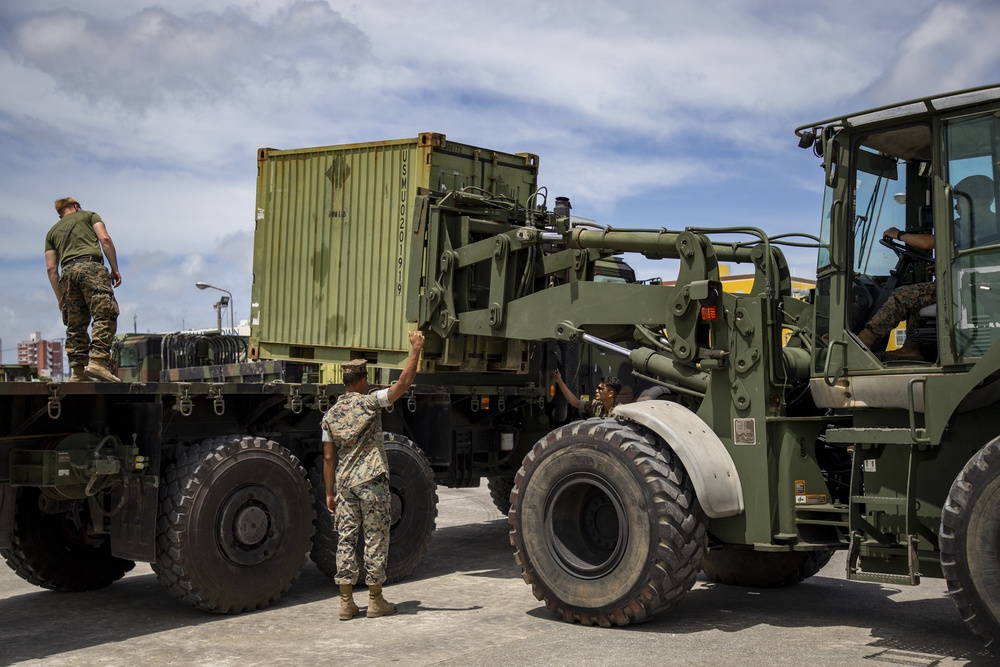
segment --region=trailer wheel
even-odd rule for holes
[[[833,551],[828,549],[812,551],[786,552],[768,552],[724,547],[722,548],[709,550],[705,557],[703,568],[708,578],[720,584],[762,588],[777,588],[796,584],[816,574],[829,562],[833,555]]]
[[[943,508],[939,536],[940,558],[949,593],[960,612],[966,625],[976,636],[980,637],[994,654],[1000,655],[1000,600],[994,593],[1000,586],[1000,437],[987,444],[968,462],[953,484]]]
[[[16,574],[31,584],[47,589],[68,592],[88,591],[105,587],[120,579],[135,567],[135,561],[113,557],[108,536],[87,536],[86,526],[90,523],[87,501],[73,501],[73,512],[52,514],[43,512],[39,507],[40,491],[35,488],[16,489],[15,517],[10,548],[0,549],[0,553]]]
[[[679,603],[691,588],[702,565],[706,543],[705,519],[685,470],[671,450],[657,447],[655,436],[609,420],[592,419],[563,426],[539,441],[525,458],[516,477],[509,517],[511,541],[523,576],[537,598],[566,621],[606,627],[644,621]]]
[[[269,606],[286,592],[301,571],[311,544],[314,514],[305,473],[294,456],[271,440],[246,436],[212,439],[184,453],[177,462],[168,466],[160,491],[160,510],[157,533],[157,555],[153,568],[159,579],[175,597],[202,610],[220,613],[239,613]]]
[[[426,552],[435,526],[438,501],[433,473],[425,456],[410,439],[394,433],[384,432],[384,444],[389,464],[391,511],[390,544],[386,569],[386,584],[398,581],[412,573]],[[310,471],[317,517],[311,557],[321,571],[332,579],[337,573],[336,556],[338,538],[333,516],[327,508],[323,475],[323,457],[318,457]],[[363,573],[363,543],[359,538],[358,545],[359,566]]]
[[[508,514],[511,506],[510,495],[514,485],[513,480],[502,477],[488,477],[488,487],[492,501],[496,508],[504,515]]]

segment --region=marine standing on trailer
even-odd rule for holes
[[[116,382],[120,381],[108,368],[111,345],[116,332],[119,309],[113,291],[121,282],[115,246],[100,216],[94,212],[84,211],[75,199],[68,197],[53,202],[61,219],[50,229],[45,239],[45,256],[48,275],[67,329],[65,347],[71,370],[70,382],[92,380]],[[102,251],[108,261],[110,272],[103,265]],[[92,337],[86,332],[93,319]]]
[[[596,388],[594,400],[581,401],[569,388],[562,379],[560,371],[556,369],[553,373],[553,377],[566,400],[573,408],[578,409],[588,417],[603,418],[609,418],[613,416],[614,409],[617,404],[622,385],[618,378],[610,376],[603,378]]]
[[[324,446],[324,476],[327,508],[334,513],[338,537],[336,582],[339,586],[341,601],[339,620],[350,620],[360,611],[353,599],[353,588],[359,577],[356,549],[359,532],[364,534],[365,581],[369,590],[368,618],[395,614],[396,606],[386,601],[382,595],[389,541],[390,514],[389,471],[383,440],[381,409],[389,406],[406,393],[415,378],[417,364],[424,342],[424,335],[418,331],[409,333],[411,351],[397,383],[370,394],[365,359],[343,363],[345,392],[327,412],[321,423]]]

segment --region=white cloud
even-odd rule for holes
[[[878,81],[878,87],[887,100],[905,99],[996,82],[1000,55],[996,47],[996,36],[1000,30],[1000,8],[991,0],[948,0],[937,4],[912,31],[900,41],[898,58]],[[934,90],[927,90],[927,81],[939,82]]]
[[[265,22],[254,21],[245,11],[234,7],[217,12],[202,11],[183,17],[157,6],[147,7],[121,20],[109,20],[71,9],[59,9],[28,16],[11,27],[6,49],[18,60],[53,77],[68,106],[97,105],[141,113],[166,104],[202,107],[233,98],[242,103],[253,103],[252,94],[274,85],[284,88],[302,83],[301,73],[308,68],[313,79],[332,81],[361,62],[367,46],[363,34],[323,2],[297,0]]]
[[[103,215],[122,258],[124,284],[118,293],[124,330],[136,314],[139,331],[213,325],[212,295],[193,288],[198,279],[233,291],[239,317],[248,313],[257,147],[285,148],[398,138],[426,131],[443,132],[456,141],[507,151],[540,154],[541,180],[552,196],[570,195],[577,213],[619,227],[663,219],[676,226],[746,221],[776,232],[813,227],[820,203],[821,173],[807,171],[790,131],[798,124],[891,101],[1000,79],[1000,56],[992,46],[1000,12],[991,2],[845,0],[834,6],[790,0],[703,0],[697,3],[654,3],[638,0],[513,0],[502,7],[485,3],[414,2],[407,0],[349,3],[297,0],[173,0],[169,4],[110,0],[37,0],[0,8],[0,143],[6,148],[0,171],[4,207],[0,214],[0,278],[17,293],[0,295],[0,337],[18,340],[34,329],[57,334],[60,326],[41,260],[42,237],[55,219],[51,200],[69,194]],[[689,206],[685,193],[693,188],[713,200],[710,214]]]

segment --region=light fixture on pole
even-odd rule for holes
[[[222,328],[221,323],[221,307],[228,306],[229,311],[230,327],[233,335],[236,334],[234,323],[233,313],[232,294],[227,290],[202,282],[197,282],[196,287],[201,290],[210,289],[221,291],[228,295],[228,299],[221,297],[219,301],[215,305],[217,312],[218,327],[221,333]]]

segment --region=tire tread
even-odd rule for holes
[[[968,569],[967,546],[964,539],[970,514],[975,511],[976,494],[988,483],[1000,475],[1000,437],[988,443],[973,456],[953,483],[943,508],[939,534],[940,559],[949,594],[969,630],[983,641],[988,648],[1000,656],[1000,642],[995,641],[1000,634],[1000,619],[994,618],[985,609],[972,579],[973,575]]]
[[[160,495],[161,510],[158,518],[157,541],[157,556],[152,568],[161,583],[174,597],[203,611],[225,614],[237,614],[264,608],[272,604],[288,591],[301,569],[289,580],[255,600],[237,602],[222,596],[212,597],[193,580],[193,562],[198,556],[185,543],[184,534],[189,524],[197,518],[190,515],[195,496],[213,474],[218,465],[241,452],[252,450],[266,450],[274,453],[299,476],[301,490],[306,498],[309,494],[305,471],[299,464],[299,460],[285,448],[265,438],[246,436],[212,438],[181,453],[176,461],[167,465]],[[301,554],[301,565],[307,561],[307,549]]]
[[[653,445],[655,436],[633,426],[607,420],[591,419],[572,423],[552,431],[538,441],[524,459],[515,477],[509,516],[510,540],[515,549],[515,561],[521,569],[523,580],[532,587],[532,592],[552,612],[569,622],[606,627],[627,625],[647,621],[679,603],[694,585],[705,552],[707,537],[704,517],[691,483],[676,456],[669,448]],[[519,532],[522,489],[541,460],[560,447],[563,441],[580,437],[602,441],[621,452],[632,467],[640,474],[652,500],[652,509],[657,513],[655,557],[651,575],[634,596],[619,603],[609,612],[583,610],[562,604],[538,577],[524,551],[523,539]]]

